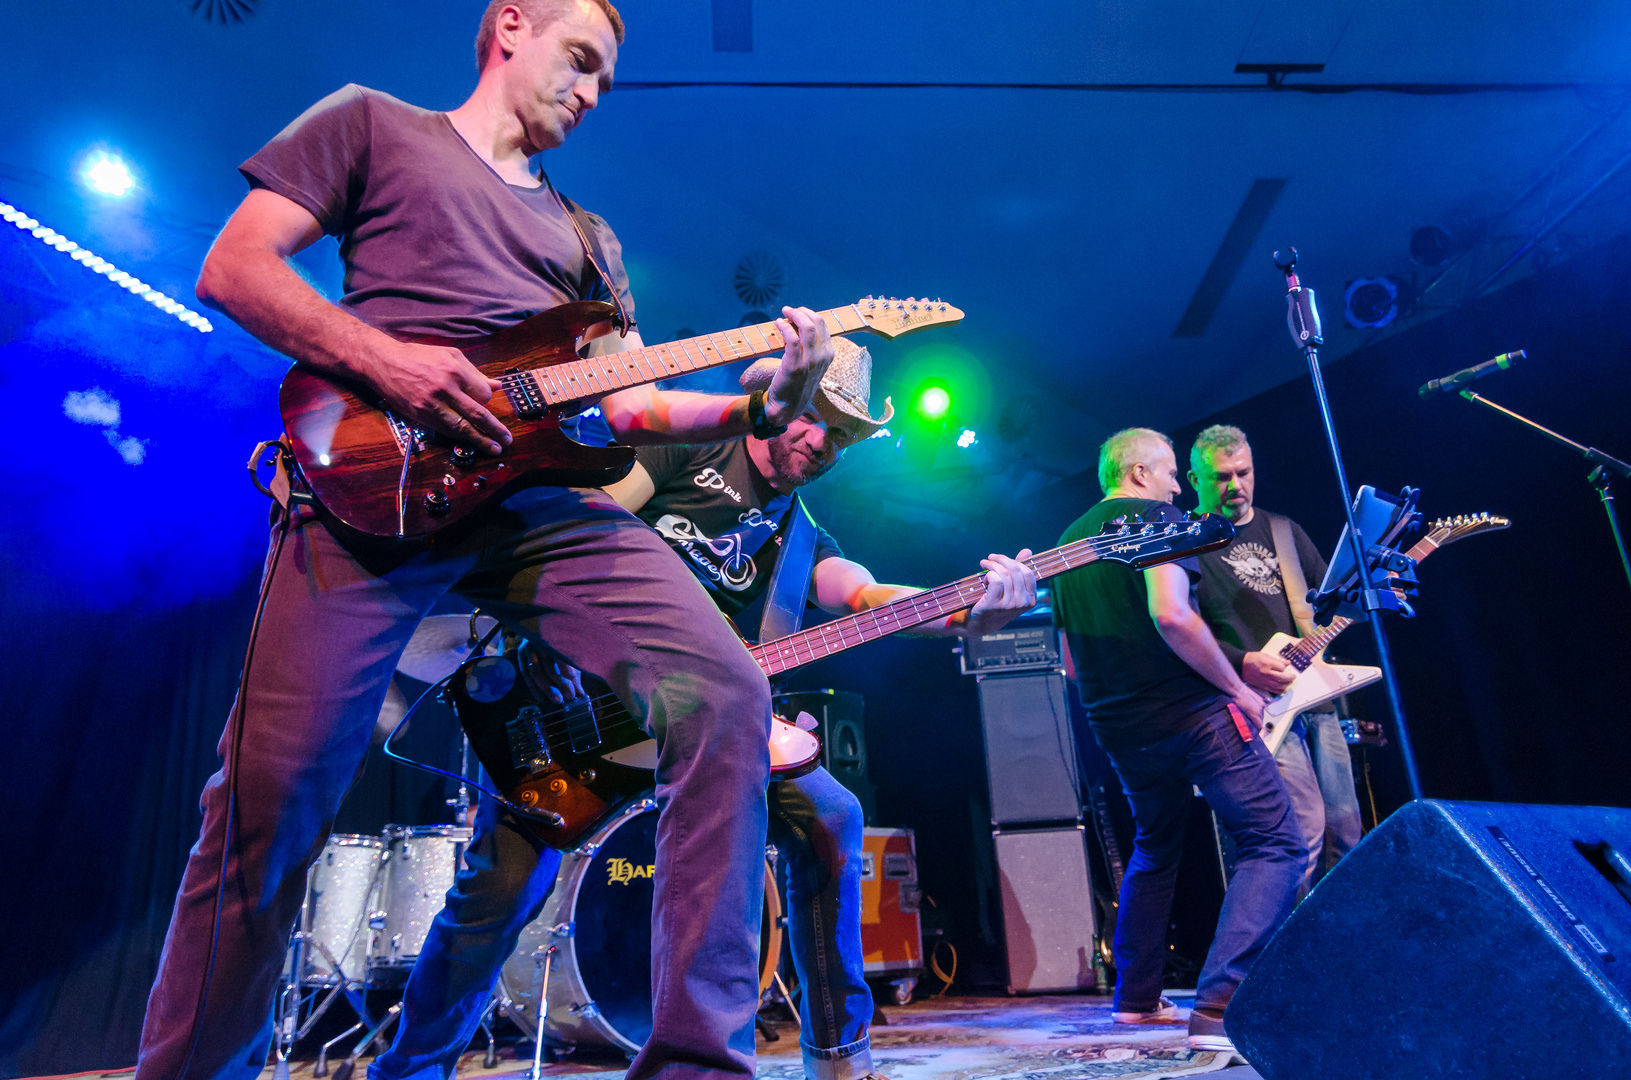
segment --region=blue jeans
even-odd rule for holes
[[[408,981],[395,1042],[369,1069],[370,1080],[447,1080],[474,1034],[496,980],[522,929],[538,915],[557,876],[561,855],[543,845],[508,812],[483,799],[464,867],[432,927]],[[805,1072],[813,1080],[855,1080],[871,1071],[868,1029],[873,1003],[865,982],[860,937],[861,810],[857,798],[821,768],[811,774],[769,785],[769,835],[786,861],[792,954],[803,993],[801,1014]]]
[[[1306,712],[1300,715],[1274,755],[1291,799],[1293,810],[1308,853],[1301,892],[1305,892],[1361,839],[1362,833],[1361,816],[1348,747],[1335,712]]]
[[[803,776],[769,785],[770,838],[786,862],[790,947],[801,988],[801,1045],[805,1075],[810,1080],[856,1080],[872,1071],[868,1030],[874,1003],[865,981],[860,912],[863,814],[858,799],[822,768]]]
[[[464,534],[432,548],[383,558],[349,552],[308,512],[296,513],[279,559],[267,561],[265,607],[253,661],[241,690],[241,737],[222,737],[223,769],[205,785],[201,834],[189,858],[147,1010],[138,1067],[139,1080],[252,1080],[261,1070],[271,1038],[270,1009],[289,936],[303,900],[307,868],[319,855],[340,802],[363,758],[393,670],[419,620],[443,594],[452,590],[586,670],[601,672],[658,741],[656,874],[653,910],[654,1031],[628,1077],[752,1077],[768,770],[769,688],[761,671],[666,542],[600,491],[543,489],[516,496]],[[495,952],[554,878],[548,863],[514,828],[487,817],[458,893],[470,892],[451,917],[477,925]],[[507,910],[479,903],[483,878],[511,878],[502,892],[524,897]],[[223,865],[230,776],[237,776],[231,839]],[[219,940],[210,948],[219,900]]]
[[[1197,786],[1236,846],[1237,862],[1220,914],[1217,930],[1199,977],[1195,1007],[1223,1010],[1265,944],[1292,908],[1304,865],[1304,848],[1296,828],[1283,780],[1259,738],[1244,739],[1231,711],[1223,707],[1181,733],[1136,749],[1108,753],[1132,807],[1136,828],[1134,848],[1122,885],[1113,949],[1118,973],[1114,1007],[1121,1011],[1153,1010],[1160,998],[1169,920],[1192,788]]]

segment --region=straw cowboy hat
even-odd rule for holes
[[[853,433],[856,441],[865,440],[890,421],[893,415],[892,401],[886,396],[882,417],[874,418],[869,413],[871,358],[868,350],[843,337],[833,337],[834,358],[820,382],[816,402],[825,419],[837,420]],[[768,388],[780,364],[780,357],[760,359],[744,372],[740,380],[741,386],[749,392]]]

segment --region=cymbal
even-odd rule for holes
[[[453,673],[470,654],[472,648],[470,615],[437,615],[422,619],[398,662],[397,671],[411,678],[428,683],[435,683]],[[497,623],[493,617],[477,616],[475,620],[475,632],[478,640],[486,635]]]

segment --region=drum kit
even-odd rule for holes
[[[584,1044],[636,1053],[651,1032],[650,935],[657,808],[653,798],[636,799],[573,850],[564,852],[555,885],[539,916],[523,930],[517,948],[506,962],[481,1025],[488,1038],[487,1067],[496,1065],[491,1019],[507,1015],[535,1046],[535,1077],[546,1045],[559,1052]],[[381,835],[331,835],[308,874],[305,904],[285,962],[276,1055],[280,1074],[294,1046],[343,995],[359,1022],[322,1046],[312,1076],[326,1077],[332,1047],[360,1032],[365,1033],[335,1072],[335,1080],[348,1080],[358,1058],[378,1044],[401,1009],[396,1004],[377,1018],[369,1009],[366,991],[402,988],[463,861],[473,830],[462,825],[386,826]],[[454,615],[425,618],[407,648],[397,670],[432,685],[454,672],[495,625],[487,617]],[[783,922],[774,872],[775,848],[767,848],[764,914],[761,927],[760,992],[777,987],[784,1002],[788,992],[779,975]],[[468,788],[463,784],[454,803],[458,822],[470,821]]]

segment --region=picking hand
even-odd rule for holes
[[[582,684],[580,670],[533,642],[528,642],[527,647],[527,663],[523,665],[529,685],[534,692],[556,704],[563,704],[585,697],[586,693]]]
[[[391,411],[410,424],[448,436],[462,445],[496,456],[513,440],[510,432],[484,405],[502,385],[486,377],[457,349],[445,346],[393,342],[391,347],[375,355],[366,377]]]
[[[994,553],[979,564],[985,569],[986,592],[968,613],[965,631],[972,637],[993,633],[1036,604],[1037,580],[1034,570],[1024,562],[1033,555],[1030,549],[1022,549],[1014,559]]]
[[[1253,689],[1271,696],[1277,696],[1286,691],[1296,679],[1298,672],[1283,658],[1260,652],[1249,652],[1242,659],[1242,679]]]
[[[824,321],[808,308],[783,307],[783,318],[776,320],[775,325],[786,344],[782,360],[766,393],[765,417],[771,424],[782,425],[790,423],[804,413],[809,406],[834,355],[829,334]]]

